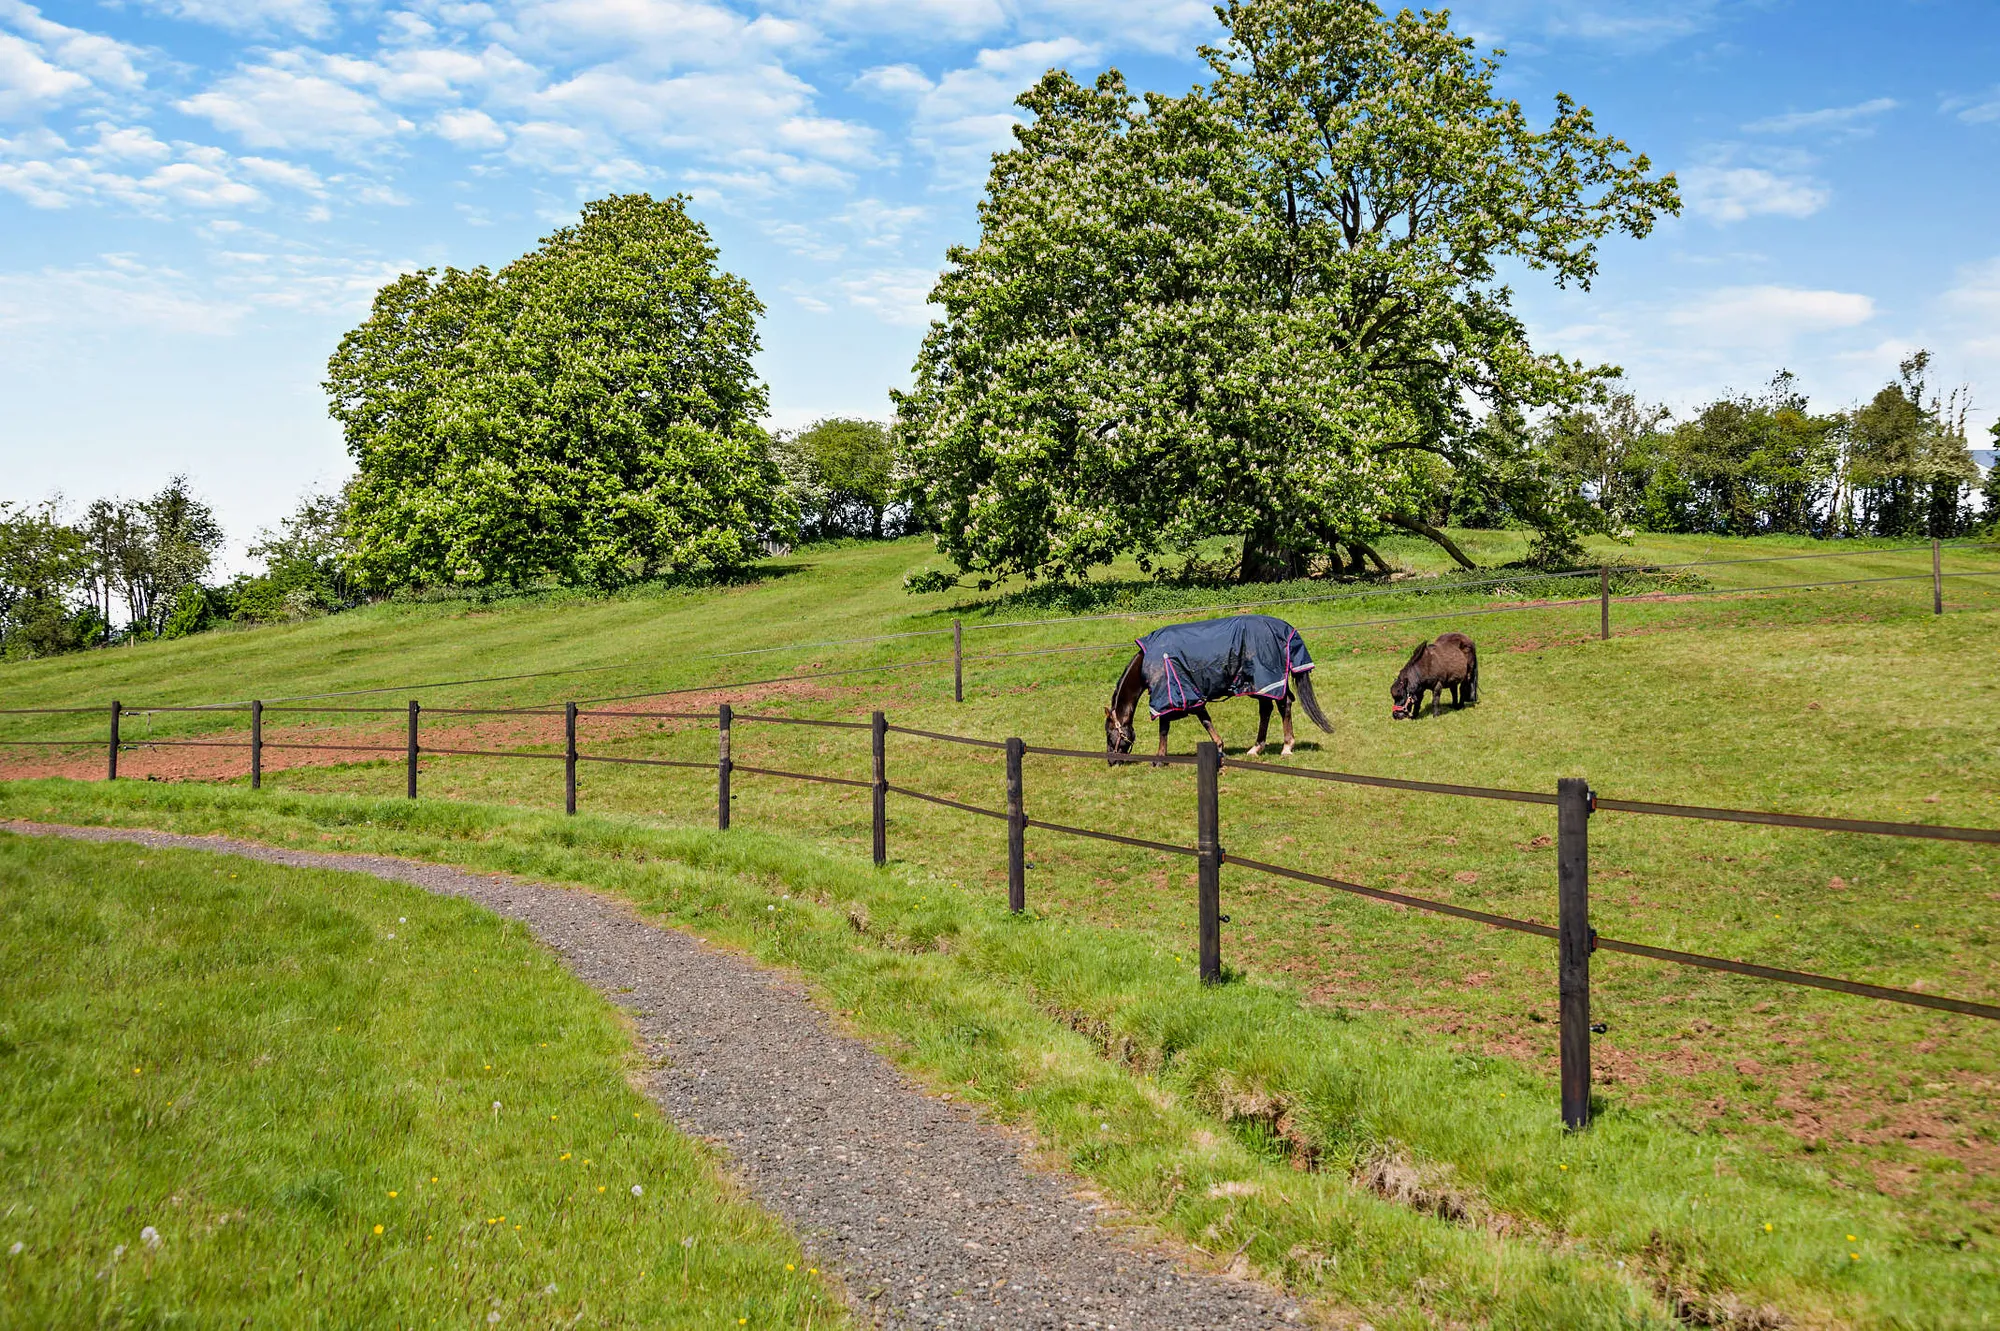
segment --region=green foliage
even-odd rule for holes
[[[780,434],[773,441],[772,451],[799,519],[799,539],[810,542],[847,537],[881,538],[892,533],[885,531],[885,519],[893,502],[892,449],[887,429],[881,423],[867,419],[837,417],[821,419],[801,432]]]
[[[580,222],[548,236],[539,248],[497,271],[426,270],[403,276],[378,292],[370,318],[345,337],[330,362],[327,389],[359,471],[353,483],[350,571],[365,586],[389,589],[417,585],[519,585],[545,576],[602,589],[624,585],[655,573],[736,569],[757,557],[762,539],[793,526],[758,418],[767,400],[751,366],[761,305],[743,280],[716,269],[716,248],[679,196],[661,200],[635,193],[586,204]]]
[[[1870,402],[1852,413],[1848,473],[1849,493],[1843,519],[1859,530],[1880,536],[1945,538],[1961,534],[1971,526],[1970,487],[1980,479],[1964,434],[1967,403],[1960,391],[1944,397],[1928,389],[1929,352],[1919,350],[1900,364],[1898,381],[1883,387]]]
[[[736,1195],[708,1158],[626,1082],[640,1071],[629,1037],[607,1002],[570,976],[520,929],[477,907],[398,883],[178,850],[63,844],[0,835],[0,969],[9,979],[0,1032],[0,1284],[8,1326],[532,1326],[671,1327],[844,1325],[847,1320],[780,1225]]]
[[[1652,463],[1643,499],[1648,522],[1657,530],[1735,535],[1774,534],[1825,535],[1830,502],[1838,484],[1840,447],[1846,423],[1838,416],[1813,415],[1790,373],[1779,372],[1761,397],[1742,395],[1718,399],[1662,440],[1646,440],[1655,447],[1632,450],[1633,471],[1642,472]]]
[[[72,599],[87,569],[88,557],[81,534],[59,520],[54,501],[30,509],[0,500],[0,659],[51,655],[79,648],[101,636],[103,626],[97,616],[77,610]]]
[[[239,576],[229,589],[231,617],[250,622],[282,622],[347,608],[359,599],[343,562],[352,547],[347,535],[349,499],[345,491],[338,494],[308,493],[275,533],[266,529],[260,541],[250,546],[248,553],[265,561],[261,574]]]
[[[1992,439],[1994,461],[1987,467],[1981,487],[1983,525],[1990,532],[2000,532],[2000,420],[1996,420],[1990,428]]]
[[[158,635],[162,639],[182,638],[208,629],[229,618],[230,607],[227,595],[196,584],[187,584],[180,589]]]
[[[1531,347],[1497,270],[1511,262],[1584,286],[1596,271],[1596,241],[1615,230],[1640,237],[1679,203],[1675,188],[1564,96],[1538,132],[1518,104],[1494,94],[1498,58],[1478,59],[1441,14],[1384,16],[1369,0],[1252,0],[1227,6],[1228,42],[1204,51],[1213,80],[1183,97],[1135,99],[1115,70],[1086,87],[1054,71],[1018,100],[1033,117],[991,170],[977,247],[955,247],[933,297],[947,313],[924,340],[910,392],[896,395],[907,496],[960,570],[1075,578],[1121,554],[1183,550],[1216,533],[1246,533],[1245,576],[1288,576],[1309,555],[1346,542],[1358,563],[1372,539],[1395,527],[1437,536],[1428,519],[1480,442],[1471,404],[1534,412],[1578,403],[1597,372]]]

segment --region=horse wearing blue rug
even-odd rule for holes
[[[1136,738],[1136,713],[1141,695],[1147,696],[1149,713],[1159,722],[1159,758],[1165,758],[1171,721],[1190,714],[1200,721],[1219,748],[1224,744],[1206,709],[1209,703],[1236,696],[1256,696],[1260,705],[1258,740],[1247,751],[1251,757],[1262,753],[1274,704],[1282,717],[1284,754],[1292,754],[1294,743],[1291,702],[1294,692],[1310,717],[1324,732],[1332,729],[1311,691],[1310,674],[1314,666],[1301,635],[1287,622],[1267,615],[1241,615],[1164,627],[1136,641],[1138,650],[1119,677],[1104,719],[1108,758],[1130,753]]]

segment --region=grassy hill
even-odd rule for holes
[[[1620,1272],[1659,1307],[1746,1327],[1774,1308],[1807,1325],[1986,1325],[2000,1299],[2000,1120],[1991,1107],[2000,1043],[1992,1023],[1598,954],[1598,1125],[1580,1141],[1554,1131],[1555,959],[1546,943],[1224,869],[1225,957],[1239,981],[1209,995],[1183,989],[1194,940],[1190,862],[1031,831],[1028,930],[1006,947],[973,944],[1005,883],[1002,828],[951,810],[899,799],[891,806],[892,887],[846,931],[856,948],[933,950],[1069,1031],[1171,1103],[1195,1109],[1276,1166],[1411,1204],[1448,1229],[1474,1220],[1516,1244]],[[1302,729],[1298,764],[1544,791],[1577,774],[1606,796],[1991,826],[2000,807],[2000,678],[1992,668],[2000,579],[1948,579],[1942,618],[1923,579],[1788,591],[1785,584],[1928,574],[1930,557],[1867,545],[1648,538],[1593,554],[1632,563],[1811,555],[1619,582],[1670,596],[1614,606],[1614,639],[1597,642],[1597,605],[1480,613],[1544,595],[1592,596],[1596,580],[1382,592],[1273,609],[1306,630],[1334,734]],[[720,687],[632,710],[738,707],[845,720],[883,707],[899,725],[1086,749],[1100,746],[1102,706],[1132,636],[1242,589],[1151,583],[1127,568],[1082,594],[1038,589],[905,597],[900,575],[927,562],[921,541],[802,552],[731,588],[381,605],[332,619],[0,668],[0,708],[62,702],[184,704],[398,686],[344,705],[522,706],[653,689]],[[1602,814],[1591,825],[1594,923],[1604,935],[2000,1002],[2000,864],[1986,848]],[[1223,842],[1231,852],[1526,918],[1554,919],[1550,811],[1224,773]],[[1032,817],[1184,843],[1193,837],[1188,773],[1031,757],[1025,783]],[[328,838],[391,837],[401,765],[325,754],[266,775],[290,833]],[[587,765],[581,805],[629,827],[713,825],[714,781],[702,772]],[[1482,704],[1435,720],[1391,722],[1387,684],[1413,642],[1449,627],[1482,645]],[[866,851],[867,792],[738,777],[737,825]],[[170,810],[136,788],[106,806],[92,790],[36,783],[0,789],[0,810],[241,827],[256,816],[245,791]],[[561,808],[560,763],[428,756],[425,799]],[[892,735],[890,780],[991,808],[1002,802],[997,755]],[[865,734],[744,723],[736,737],[738,763],[865,777]],[[1351,1301],[1366,1283],[1313,1266],[1312,1252],[1363,1260],[1293,1213],[1240,1243],[1260,1268]],[[586,751],[711,761],[714,729],[672,719],[585,717]],[[1171,1163],[1119,1173],[1067,1144],[1073,1165],[1196,1241],[1218,1221],[1171,1182]],[[551,748],[559,720],[429,716],[429,746]],[[271,714],[268,739],[401,743],[397,716]],[[952,702],[947,636],[723,654],[945,627],[962,617],[970,657],[1079,645],[1092,651],[971,661],[964,704]],[[240,779],[241,751],[189,749],[128,753],[125,768]],[[168,713],[128,719],[126,735],[241,735],[241,715]],[[0,738],[92,734],[94,716],[0,719]],[[402,828],[434,856],[474,855],[489,832]],[[1522,1309],[1458,1290],[1449,1316],[1505,1321]],[[1216,712],[1233,749],[1250,737],[1255,709],[1238,702]],[[1395,544],[1385,553],[1416,574],[1441,571],[1429,547]],[[1507,533],[1466,533],[1483,563],[1517,554]],[[2000,568],[1991,549],[1947,552],[1946,571]],[[441,687],[432,682],[586,668],[591,673]],[[990,1087],[1002,1109],[1061,1139],[1058,1129]],[[1478,1283],[1451,1265],[1392,1279]],[[1270,590],[1275,597],[1367,591],[1314,584]],[[957,1056],[924,1046],[917,1063],[934,1074]],[[79,776],[101,768],[101,746],[71,761]],[[931,660],[879,675],[823,672]],[[1149,618],[1079,622],[1129,606]],[[39,754],[16,775],[62,766]]]

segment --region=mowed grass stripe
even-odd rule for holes
[[[845,1325],[846,1315],[779,1223],[737,1195],[706,1150],[679,1134],[629,1082],[640,1070],[630,1037],[606,1002],[568,974],[519,927],[470,904],[360,875],[283,868],[216,854],[0,837],[0,1323],[16,1326],[487,1326],[687,1327]]]

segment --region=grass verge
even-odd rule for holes
[[[1204,992],[1159,938],[1063,918],[1013,917],[947,878],[871,866],[776,835],[660,827],[627,817],[556,817],[482,806],[248,792],[223,788],[38,782],[0,786],[0,814],[239,834],[283,844],[392,852],[615,891],[662,919],[801,971],[823,997],[917,1073],[1031,1128],[1050,1152],[1139,1215],[1224,1260],[1232,1259],[1385,1328],[1471,1322],[1513,1328],[1629,1325],[1990,1326],[2000,1305],[2000,1270],[1987,1250],[1912,1225],[1889,1196],[1844,1184],[1807,1158],[1774,1158],[1725,1135],[1635,1106],[1610,1105],[1588,1135],[1561,1133],[1546,1076],[1511,1059],[1468,1056],[1393,1013],[1313,1010],[1283,980],[1244,980]]]
[[[630,1038],[609,1007],[533,943],[524,929],[472,905],[370,877],[290,869],[199,852],[0,838],[0,1324],[28,1327],[212,1325],[681,1327],[845,1325],[845,1313],[778,1222],[735,1194],[704,1149],[676,1132],[626,1080],[638,1070]]]

